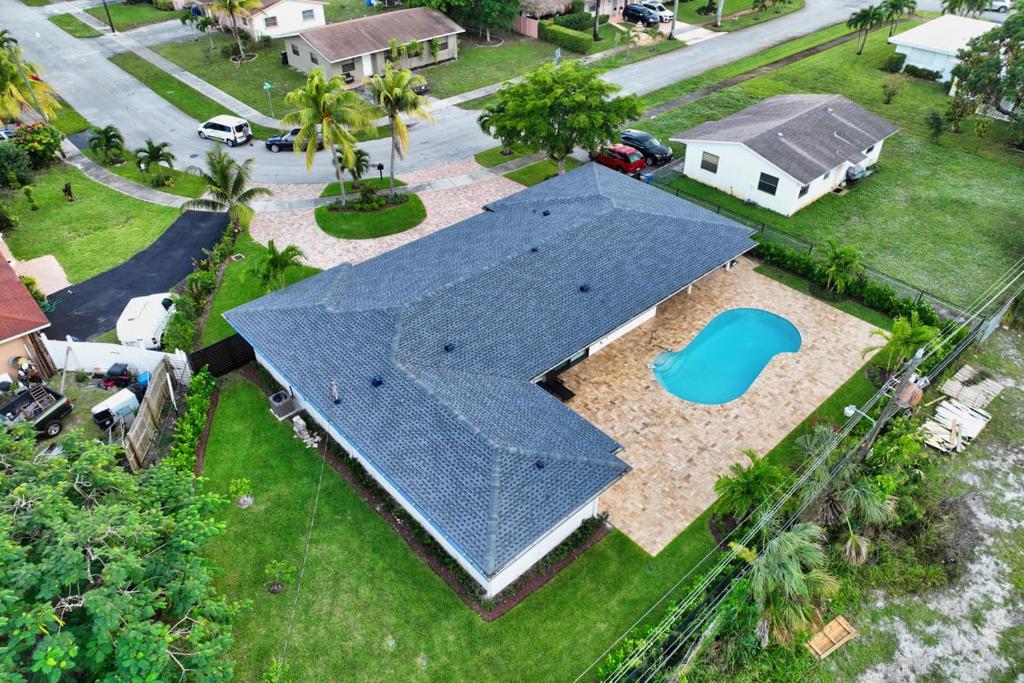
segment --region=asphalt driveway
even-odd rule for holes
[[[51,301],[60,300],[55,310],[47,315],[52,325],[45,333],[51,338],[63,339],[67,334],[82,340],[114,329],[117,319],[127,302],[133,297],[169,291],[192,271],[192,259],[203,257],[202,250],[211,248],[220,238],[228,222],[227,214],[196,211],[186,211],[152,244],[126,262],[93,278],[56,292],[50,297]]]

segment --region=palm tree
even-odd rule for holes
[[[144,177],[149,169],[155,169],[158,184],[163,185],[166,180],[162,167],[172,168],[176,156],[168,150],[170,142],[155,143],[151,138],[146,138],[144,147],[137,148],[134,152],[137,168]]]
[[[746,466],[741,463],[734,463],[730,468],[730,475],[720,475],[714,484],[714,491],[719,497],[715,505],[723,514],[730,515],[739,522],[753,509],[768,501],[775,492],[783,483],[785,476],[782,469],[766,461],[750,448],[742,452],[750,459],[750,464]]]
[[[862,524],[868,526],[877,526],[891,521],[896,515],[896,499],[892,496],[883,496],[865,477],[856,477],[833,495],[844,515],[848,534],[844,549],[844,556],[851,565],[861,565],[866,561],[870,545],[867,537],[855,531],[852,519],[857,519]]]
[[[635,25],[626,21],[623,41],[625,45],[624,58],[625,62],[629,60],[629,53],[630,47],[638,43],[640,34],[643,32],[638,21]]]
[[[252,171],[253,159],[248,159],[239,164],[224,152],[221,147],[217,146],[206,154],[206,170],[190,167],[188,171],[203,178],[209,196],[190,200],[183,205],[182,210],[191,209],[214,211],[226,211],[230,216],[233,229],[237,232],[252,217],[251,201],[259,196],[269,196],[273,193],[266,187],[249,187]]]
[[[0,43],[3,47],[0,51],[0,117],[9,120],[20,119],[23,107],[34,107],[46,121],[59,107],[55,92],[51,86],[40,79],[39,74],[40,70],[37,66],[24,60],[20,49],[16,44],[16,40],[7,32],[0,36]]]
[[[502,154],[506,155],[510,154],[517,144],[522,132],[518,128],[510,127],[503,128],[500,124],[506,118],[500,115],[505,113],[507,106],[503,99],[484,108],[477,118],[478,125],[485,134],[490,135],[500,141],[503,147]]]
[[[856,54],[861,55],[865,46],[868,35],[871,29],[880,24],[885,20],[883,10],[878,6],[873,5],[853,12],[846,24],[847,27],[857,31],[860,36],[860,41]]]
[[[916,10],[916,0],[883,0],[881,5],[885,18],[890,24],[889,37],[893,35],[898,21],[905,15],[914,13]]]
[[[346,198],[343,169],[352,166],[354,159],[356,139],[353,131],[367,130],[372,126],[371,109],[354,91],[345,89],[345,82],[341,76],[335,76],[328,80],[321,69],[317,68],[308,74],[306,84],[288,93],[284,101],[296,109],[283,117],[283,123],[300,127],[294,143],[295,152],[305,151],[307,170],[311,168],[317,148],[318,135],[322,137],[323,145],[329,147],[339,186],[340,197],[343,204]]]
[[[214,14],[223,14],[229,16],[232,33],[237,43],[239,54],[239,65],[245,56],[243,45],[238,28],[238,17],[250,17],[251,11],[262,8],[262,4],[261,0],[214,0],[209,7]]]
[[[826,279],[826,289],[837,294],[841,294],[862,275],[861,256],[858,250],[851,246],[840,247],[832,240],[828,240],[828,249],[822,264]]]
[[[349,172],[353,179],[353,187],[359,186],[360,182],[364,175],[369,170],[370,162],[370,156],[366,151],[357,147],[353,151],[352,164],[347,166],[345,170]]]
[[[823,528],[811,523],[800,523],[788,531],[779,534],[765,544],[759,552],[732,543],[738,555],[751,565],[749,582],[753,596],[761,615],[757,630],[762,646],[766,646],[771,638],[780,643],[789,643],[796,634],[821,624],[820,603],[839,592],[838,581],[825,570],[826,556],[822,546],[825,534]]]
[[[408,128],[401,115],[412,116],[433,122],[433,118],[426,109],[427,99],[416,93],[415,89],[426,82],[421,75],[413,76],[409,70],[400,70],[387,63],[384,75],[374,75],[370,80],[370,88],[376,103],[387,115],[391,131],[390,196],[394,197],[395,158],[396,154],[402,159],[408,148]]]
[[[902,365],[910,356],[933,340],[938,335],[939,330],[932,326],[921,323],[919,314],[915,309],[908,318],[899,315],[894,321],[891,330],[887,331],[878,329],[872,331],[871,336],[877,336],[884,340],[882,344],[870,346],[863,350],[862,355],[866,355],[872,352],[888,348],[888,354],[886,368],[891,370],[895,366]]]
[[[89,140],[88,148],[95,153],[101,156],[105,162],[110,163],[115,156],[120,164],[120,153],[124,148],[124,139],[119,129],[113,125],[108,125],[102,128],[95,126],[91,128],[92,135]]]
[[[196,31],[201,34],[207,34],[209,42],[209,51],[213,51],[215,48],[212,29],[216,27],[217,23],[215,19],[205,14],[194,14],[191,7],[186,7],[178,19],[182,24],[190,26]]]
[[[269,240],[266,251],[255,260],[250,268],[250,272],[256,277],[267,292],[278,289],[284,285],[284,276],[287,269],[293,266],[301,265],[301,260],[305,256],[300,248],[294,245],[288,245],[282,250],[278,251],[273,240]]]

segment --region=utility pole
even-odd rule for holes
[[[898,410],[909,406],[910,401],[902,398],[904,392],[911,382],[911,377],[922,360],[924,352],[923,348],[918,350],[912,358],[905,364],[902,377],[895,392],[886,405],[878,419],[874,421],[871,429],[858,445],[856,456],[856,462],[863,462],[868,455],[874,442],[885,425],[895,414]]]
[[[679,0],[674,0],[673,7],[673,13],[671,22],[670,27],[669,37],[674,39],[678,9],[678,4]]]
[[[113,24],[108,5],[107,0],[103,0],[103,4],[110,28],[112,33],[116,33],[116,30]]]

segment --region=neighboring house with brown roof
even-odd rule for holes
[[[684,175],[734,196],[788,216],[826,194],[865,174],[870,166],[877,162],[885,139],[899,130],[887,121],[840,95],[818,94],[794,94],[771,97],[722,119],[703,123],[671,138],[686,145]]]
[[[32,360],[43,375],[48,376],[54,373],[53,364],[38,334],[51,325],[47,318],[9,263],[0,258],[0,374],[8,373],[14,378],[16,370],[12,363],[14,359],[26,356]]]
[[[262,0],[262,8],[250,12],[248,16],[237,16],[236,21],[240,31],[248,34],[255,39],[265,36],[272,38],[279,38],[295,35],[304,30],[325,25],[324,7],[328,3],[324,0]],[[197,4],[191,0],[174,0],[175,9],[180,10]],[[227,30],[231,30],[231,19],[223,13],[218,18],[221,27]]]
[[[413,69],[458,58],[458,36],[464,29],[442,13],[425,6],[403,10],[384,12],[379,14],[311,29],[285,39],[287,60],[290,66],[307,73],[316,68],[322,68],[327,77],[342,75],[351,82],[358,83],[365,77],[383,72],[392,39],[403,45],[414,42],[420,43],[421,48],[419,56],[403,57],[401,63],[407,68]]]

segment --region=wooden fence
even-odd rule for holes
[[[163,408],[172,391],[177,392],[181,384],[173,381],[168,367],[169,363],[165,360],[153,370],[146,393],[128,430],[124,436],[123,443],[129,465],[133,471],[138,471],[145,463],[147,454],[156,441],[160,427]],[[180,400],[177,394],[172,398],[176,402]]]
[[[513,24],[512,29],[514,32],[534,39],[538,39],[539,29],[539,20],[520,15]]]

